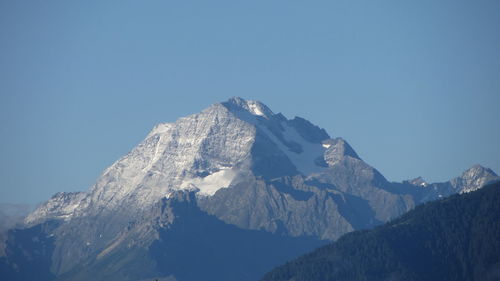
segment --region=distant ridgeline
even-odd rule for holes
[[[500,281],[500,181],[476,191],[425,204],[389,223],[371,230],[353,232],[342,237],[336,242],[318,249],[297,259],[277,268],[266,275],[261,281],[356,281],[367,280],[443,281],[447,280],[460,281]]]

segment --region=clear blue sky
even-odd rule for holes
[[[431,181],[446,181],[477,162],[500,172],[500,1],[471,0],[367,1],[268,1],[185,1],[163,0],[132,1],[0,0],[0,202],[40,202],[58,191],[87,190],[104,169],[135,146],[156,123],[172,121],[234,96],[260,100],[276,112],[281,112],[288,117],[301,116],[326,129],[331,136],[341,136],[348,140],[362,158],[378,169],[390,180],[396,181],[421,176]]]

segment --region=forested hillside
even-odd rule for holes
[[[446,199],[425,204],[387,224],[372,230],[354,232],[346,235],[335,242],[277,268],[266,275],[261,281],[313,281],[333,280],[337,281],[386,280],[440,280],[489,281],[500,280],[500,181],[474,192],[453,196]]]

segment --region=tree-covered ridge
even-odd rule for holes
[[[353,232],[342,237],[336,242],[318,249],[297,259],[277,268],[263,277],[262,281],[321,281],[332,280],[339,281],[368,280],[372,281],[381,280],[442,280],[487,281],[500,280],[500,181],[473,192],[452,197],[418,206],[412,211],[385,225],[372,230]]]

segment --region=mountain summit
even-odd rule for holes
[[[157,125],[137,147],[106,170],[88,192],[72,194],[63,193],[56,195],[45,209],[41,209],[27,218],[27,223],[36,223],[55,216],[67,219],[72,217],[117,210],[126,211],[147,208],[172,192],[178,190],[196,190],[199,196],[213,196],[219,189],[229,187],[233,181],[241,175],[251,174],[269,179],[283,176],[308,175],[319,172],[343,157],[345,153],[357,155],[344,140],[331,140],[326,132],[302,118],[287,120],[282,114],[275,114],[265,105],[257,101],[249,101],[239,98],[233,98],[225,102],[215,104],[197,114],[182,118],[173,123],[164,123]]]
[[[104,171],[89,191],[73,193],[58,193],[28,216],[25,221],[27,228],[10,231],[5,246],[5,255],[0,261],[0,274],[14,280],[36,279],[41,280],[133,280],[156,277],[184,280],[252,280],[279,263],[353,230],[370,228],[397,217],[423,202],[478,188],[483,184],[499,179],[490,169],[475,167],[450,182],[416,185],[411,182],[395,183],[387,181],[383,175],[362,160],[345,139],[330,137],[325,130],[300,117],[289,119],[260,102],[235,97],[221,103],[216,103],[199,113],[178,119],[173,123],[157,124],[141,143]],[[205,268],[204,274],[190,275],[194,268]],[[230,273],[223,265],[229,263],[233,264]],[[15,268],[26,268],[21,275]],[[198,247],[187,247],[196,241]],[[245,258],[234,252],[239,249]],[[46,262],[38,264],[37,258]],[[270,255],[266,251],[280,254]]]

